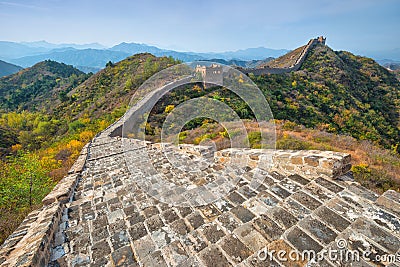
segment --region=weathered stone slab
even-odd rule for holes
[[[378,198],[376,201],[376,203],[391,211],[399,216],[400,216],[400,193],[397,192],[393,190],[388,190],[380,196]]]

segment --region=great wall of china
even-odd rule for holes
[[[255,75],[272,74],[279,74],[288,73],[293,71],[297,71],[301,66],[307,56],[309,51],[318,44],[325,45],[326,40],[327,39],[321,36],[320,37],[311,39],[309,41],[303,48],[300,52],[296,57],[295,62],[289,66],[281,67],[271,67],[267,65],[259,68],[239,68],[239,70],[247,74],[251,73]]]
[[[213,266],[217,263],[221,266],[286,266],[287,262],[277,259],[260,259],[258,252],[263,249],[301,252],[311,250],[317,252],[338,249],[339,241],[344,241],[348,250],[371,251],[370,258],[376,255],[394,255],[400,253],[400,193],[390,190],[379,196],[354,182],[350,173],[350,155],[331,151],[306,151],[251,149],[228,149],[213,151],[210,147],[187,145],[177,148],[129,140],[132,146],[128,151],[124,147],[120,132],[123,121],[119,120],[100,133],[84,147],[79,157],[68,173],[43,200],[43,207],[30,213],[14,233],[7,238],[0,250],[0,266]],[[226,196],[216,200],[206,189],[192,196],[189,191],[177,193],[187,205],[177,206],[159,201],[138,185],[137,180],[146,177],[159,177],[142,166],[150,163],[140,155],[145,150],[151,162],[159,174],[175,182],[182,181],[195,187],[206,184],[211,188],[233,178],[239,179]],[[207,162],[208,167],[196,173],[190,173],[174,168],[165,156],[165,152],[181,157],[184,166],[194,159],[198,162]],[[324,254],[319,262],[297,259],[292,262],[294,266],[343,266],[349,263],[342,259],[334,261]],[[310,41],[301,54],[293,68],[302,62],[309,50],[315,43]],[[376,266],[370,260],[362,258],[352,266]],[[260,183],[254,184],[251,179],[255,174],[262,178]],[[134,162],[133,169],[127,168],[127,157]],[[400,266],[396,263],[383,262],[387,266]],[[232,169],[228,162],[233,162],[238,166]],[[167,193],[161,188],[159,194]],[[268,164],[272,158],[272,166]]]

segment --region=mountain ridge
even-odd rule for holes
[[[232,60],[249,61],[260,60],[281,55],[288,51],[284,49],[273,49],[261,47],[255,48],[242,49],[235,51],[230,51],[217,53],[211,52],[207,53],[187,52],[180,52],[172,50],[162,49],[155,46],[144,44],[123,42],[108,48],[102,49],[98,49],[97,44],[78,45],[72,44],[53,44],[43,41],[37,42],[26,42],[22,43],[4,42],[0,42],[0,58],[6,59],[10,62],[25,67],[29,67],[41,61],[48,59],[70,64],[84,71],[97,71],[104,67],[108,61],[117,62],[129,56],[139,53],[151,53],[157,56],[170,56],[185,62],[189,62],[199,60],[208,60],[216,58],[222,59],[227,61]]]
[[[7,111],[21,111],[23,110],[38,111],[46,110],[47,114],[60,101],[60,93],[70,90],[84,80],[89,76],[70,65],[53,61],[47,60],[38,63],[31,67],[21,70],[17,73],[0,78],[0,109]]]
[[[7,76],[15,73],[23,69],[21,66],[18,66],[4,61],[0,60],[0,78],[4,76]]]

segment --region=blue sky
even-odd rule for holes
[[[328,45],[337,50],[346,50],[354,52],[395,49],[400,47],[400,0],[317,0],[295,1],[282,0],[276,1],[248,1],[238,0],[220,1],[216,0],[178,1],[135,1],[115,0],[111,1],[97,0],[0,0],[0,40],[17,41],[33,41],[44,40],[55,43],[86,43],[97,42],[109,46],[125,41],[152,44],[164,48],[199,52],[235,50],[251,47],[287,48],[292,49],[305,43],[312,37],[326,35]]]

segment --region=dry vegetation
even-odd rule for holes
[[[326,150],[349,153],[352,157],[352,169],[355,179],[364,186],[379,193],[381,193],[389,189],[400,191],[400,158],[398,154],[394,152],[396,148],[392,150],[384,149],[366,140],[359,140],[347,135],[339,135],[315,129],[310,129],[292,122],[276,120],[276,134],[277,138],[276,145],[277,149],[310,150]],[[206,120],[203,124],[198,128],[181,132],[179,140],[183,143],[190,143],[197,144],[207,142],[207,140],[213,141],[218,149],[226,148],[230,146],[230,142],[229,137],[223,127],[219,124]],[[247,120],[244,123],[248,132],[248,139],[252,148],[260,148],[260,134],[257,123]],[[152,141],[160,141],[152,136]]]

